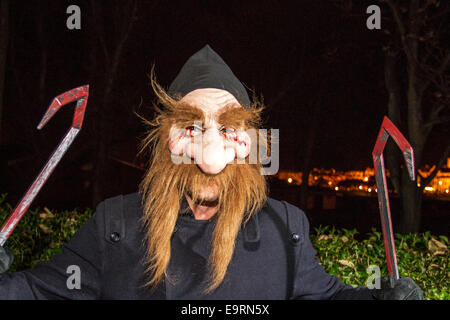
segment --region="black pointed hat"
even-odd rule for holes
[[[168,91],[169,95],[174,97],[178,94],[185,95],[194,90],[202,88],[211,88],[222,89],[227,91],[234,95],[241,105],[245,107],[249,107],[250,103],[249,97],[244,87],[221,57],[207,45],[190,57],[184,65],[177,76],[171,84]]]

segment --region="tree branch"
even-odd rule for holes
[[[427,78],[426,82],[420,87],[421,92],[424,92],[432,82],[436,84],[439,88],[440,87],[440,83],[436,83],[436,79],[441,77],[443,75],[447,68],[450,62],[450,52],[447,52],[447,53],[438,69],[429,76]],[[425,73],[426,72],[425,68],[422,67],[422,71],[423,69]]]
[[[141,171],[145,171],[145,168],[128,161],[123,160],[119,158],[112,156],[108,156],[110,159],[118,162],[123,165],[136,169]]]
[[[441,169],[449,155],[450,155],[450,145],[447,145],[447,147],[445,151],[441,157],[435,168],[426,179],[423,179],[423,182],[422,182],[420,187],[421,191],[434,179],[440,169]]]
[[[431,130],[433,126],[444,123],[450,121],[450,117],[446,117],[442,118],[439,116],[442,110],[444,110],[447,106],[443,104],[440,105],[436,107],[434,107],[430,114],[428,121],[424,123],[424,130]]]
[[[398,28],[400,33],[400,37],[403,49],[404,50],[407,57],[409,61],[414,61],[412,53],[406,40],[407,35],[406,32],[406,28],[400,16],[400,14],[397,6],[393,2],[392,0],[386,0],[386,2],[391,9],[393,16]]]
[[[450,122],[450,117],[444,117],[444,118],[432,120],[433,121],[428,121],[424,126],[425,129],[429,130],[434,126],[440,124],[447,123],[445,122]]]
[[[99,41],[100,46],[103,52],[107,65],[109,65],[110,58],[108,49],[107,48],[105,41],[103,32],[100,30],[100,26],[103,26],[103,23],[95,23],[95,27],[94,29],[96,34]],[[91,0],[90,4],[91,4],[92,13],[94,17],[99,17],[99,16],[96,9],[95,1]]]
[[[425,175],[424,177],[417,169],[417,177],[418,175],[421,179],[422,180],[426,179]]]

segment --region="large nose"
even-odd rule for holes
[[[195,158],[196,162],[202,171],[208,174],[216,174],[222,171],[226,166],[230,162],[234,159],[235,154],[233,148],[226,148],[223,136],[216,128],[211,128],[206,130],[203,134],[202,141],[202,152],[195,154]]]

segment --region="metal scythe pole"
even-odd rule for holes
[[[372,154],[373,158],[376,181],[379,206],[385,249],[387,264],[390,280],[391,287],[393,287],[395,280],[399,280],[399,274],[396,257],[394,239],[389,202],[388,187],[387,188],[383,151],[390,135],[401,150],[406,163],[407,169],[411,180],[415,180],[415,174],[414,155],[412,147],[406,139],[392,122],[385,116],[382,123]]]
[[[72,125],[62,140],[28,190],[0,230],[0,246],[3,246],[25,213],[63,156],[70,146],[81,129],[83,121],[89,93],[89,85],[86,85],[70,90],[54,98],[39,124],[37,128],[40,130],[55,114],[61,107],[74,101],[77,101],[74,114]]]

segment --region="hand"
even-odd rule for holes
[[[6,273],[12,263],[14,259],[14,256],[11,251],[1,246],[0,247],[0,278],[3,273]]]
[[[402,277],[398,280],[395,280],[394,287],[395,288],[391,288],[389,276],[381,279],[381,289],[374,289],[373,295],[375,299],[380,300],[424,300],[422,289],[410,278],[406,277]]]

